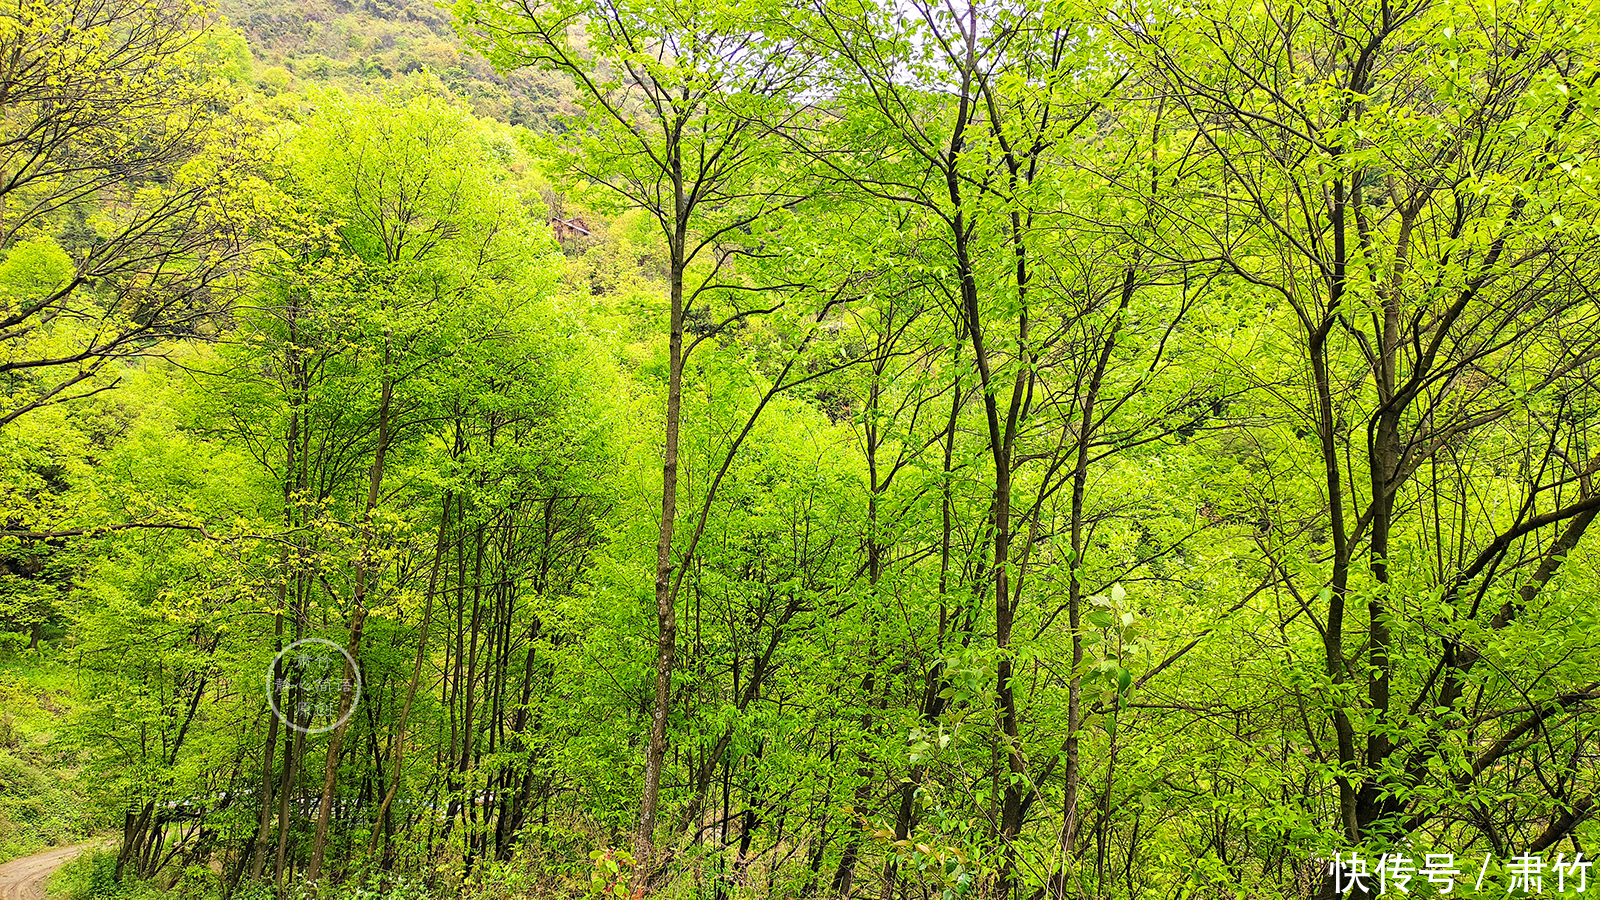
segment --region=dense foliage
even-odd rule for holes
[[[1600,7],[1571,0],[1511,0],[1489,14],[1462,0],[1132,4],[734,0],[459,0],[446,12],[241,9],[243,33],[180,0],[9,1],[0,24],[0,850],[17,855],[107,823],[118,839],[63,876],[75,900],[133,891],[225,896],[368,895],[1053,898],[1334,897],[1350,888],[1330,859],[1455,857],[1459,884],[1410,873],[1417,896],[1537,895],[1511,859],[1580,859],[1600,842],[1600,572],[1592,523],[1600,512]],[[423,25],[427,46],[362,37]],[[310,675],[313,643],[333,667]]]

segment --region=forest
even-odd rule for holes
[[[444,4],[158,0],[0,0],[0,862],[33,867],[34,887],[0,876],[3,900],[537,900],[544,898],[975,900],[1577,896],[1600,891],[1600,603],[1600,62],[1600,0],[460,0]]]

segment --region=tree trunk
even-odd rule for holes
[[[369,531],[363,537],[352,597],[352,613],[347,651],[352,661],[358,659],[366,614],[365,599],[372,566],[372,537],[370,533],[372,514],[380,495],[390,437],[390,414],[394,385],[386,370],[380,402],[377,441],[363,516],[363,528]],[[306,880],[315,883],[320,875],[326,847],[327,833],[337,779],[339,754],[348,723],[347,713],[353,696],[347,691],[341,698],[338,723],[333,729],[328,748],[324,779],[311,857],[306,873]],[[347,681],[359,677],[348,660],[345,664]],[[390,363],[389,349],[386,344],[384,356],[385,371]]]
[[[642,897],[648,886],[654,859],[654,839],[661,774],[666,748],[666,733],[675,650],[676,630],[675,600],[672,589],[672,551],[677,495],[677,466],[683,368],[683,322],[684,232],[681,215],[672,251],[669,356],[669,376],[662,472],[663,493],[657,545],[654,591],[658,626],[651,725],[647,746],[640,812],[634,839],[634,869],[632,885],[634,897]],[[677,193],[680,214],[685,203],[680,181]]]

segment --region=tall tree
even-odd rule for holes
[[[1060,777],[1065,787],[1059,856],[1075,855],[1081,774],[1079,745],[1086,715],[1080,696],[1086,656],[1082,643],[1089,597],[1110,585],[1086,584],[1095,514],[1089,479],[1118,455],[1173,434],[1198,389],[1170,376],[1174,341],[1193,299],[1166,264],[1143,249],[1166,235],[1130,184],[1152,177],[1151,150],[1158,113],[1107,105],[1126,81],[1125,68],[1084,40],[1094,22],[1070,11],[971,5],[914,4],[902,9],[818,6],[820,24],[811,35],[836,66],[841,128],[814,153],[831,177],[872,202],[896,205],[924,224],[915,263],[927,272],[970,362],[986,489],[983,564],[964,587],[986,598],[994,672],[995,794],[984,814],[999,861],[994,895],[1009,896],[1017,889],[1024,828],[1043,779]],[[1049,632],[1061,612],[1067,653],[1064,737],[1039,766],[1030,761],[1026,703],[1017,692],[1019,650]],[[1057,582],[1066,600],[1055,612],[1034,601],[1033,582]],[[1034,872],[1057,893],[1066,890],[1062,874]],[[848,890],[847,866],[840,866],[833,887]],[[902,814],[895,833],[904,841],[908,814]],[[1134,396],[1159,397],[1131,407]]]
[[[1295,700],[1322,717],[1299,737],[1319,760],[1312,782],[1332,787],[1333,797],[1316,805],[1348,847],[1389,850],[1423,831],[1456,847],[1548,849],[1593,813],[1597,784],[1574,767],[1577,713],[1597,700],[1594,677],[1556,660],[1595,657],[1593,640],[1566,632],[1553,658],[1510,650],[1510,633],[1571,614],[1560,578],[1600,509],[1586,416],[1595,399],[1594,362],[1600,358],[1600,311],[1593,299],[1597,209],[1584,184],[1598,135],[1590,114],[1600,68],[1571,37],[1593,25],[1565,4],[1521,3],[1489,18],[1463,4],[1422,0],[1397,4],[1344,3],[1292,11],[1203,5],[1181,20],[1124,24],[1120,33],[1165,81],[1204,150],[1204,195],[1173,209],[1226,279],[1257,298],[1283,364],[1272,367],[1307,400],[1282,411],[1297,418],[1290,444],[1317,478],[1270,466],[1274,494],[1257,533],[1264,562],[1292,585],[1300,628],[1314,629],[1315,667]],[[1508,653],[1520,662],[1486,668],[1485,656]],[[1333,897],[1337,878],[1325,877],[1321,895]],[[1496,813],[1482,801],[1491,792],[1504,803]]]
[[[758,234],[766,218],[805,199],[805,189],[787,176],[769,128],[791,116],[809,64],[786,34],[784,4],[645,2],[591,3],[463,2],[455,10],[469,36],[502,70],[534,65],[566,73],[576,82],[583,111],[573,124],[574,149],[563,157],[573,174],[605,187],[654,218],[666,250],[668,366],[662,442],[662,497],[654,567],[656,639],[652,709],[634,848],[636,893],[645,890],[651,873],[677,641],[677,601],[685,559],[675,556],[674,537],[679,515],[679,448],[685,363],[693,344],[685,347],[685,323],[698,312],[713,323],[712,332],[771,308],[764,295],[781,285],[754,283],[735,274],[739,257],[759,253]]]

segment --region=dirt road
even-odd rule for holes
[[[45,880],[61,865],[84,850],[94,846],[94,842],[55,848],[35,855],[14,860],[0,866],[0,900],[45,900]]]

